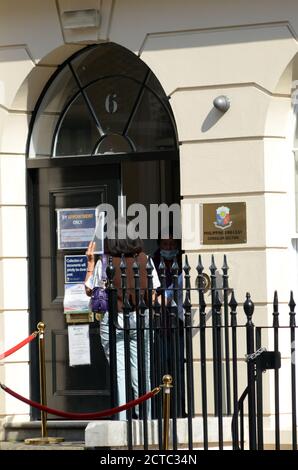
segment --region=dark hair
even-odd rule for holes
[[[157,242],[160,247],[161,240],[164,239],[171,239],[175,240],[178,247],[179,247],[181,242],[180,238],[178,238],[174,237],[174,229],[172,225],[168,226],[170,227],[165,227],[160,230],[158,234],[158,238]]]
[[[130,222],[122,218],[120,218],[109,228],[108,232],[108,236],[106,242],[106,252],[113,256],[120,256],[123,254],[127,256],[132,256],[138,254],[143,251],[143,241],[138,237],[131,238],[128,233],[128,226]]]

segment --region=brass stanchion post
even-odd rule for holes
[[[164,375],[163,378],[163,450],[168,450],[169,448],[169,432],[170,412],[170,396],[172,385],[172,376],[170,375]]]
[[[43,322],[39,322],[37,326],[39,338],[39,368],[40,390],[40,399],[42,405],[47,405],[46,382],[45,354],[45,341],[44,337],[45,331],[45,325]],[[25,444],[33,444],[37,445],[52,444],[63,442],[65,438],[57,437],[48,437],[47,426],[47,414],[45,411],[41,411],[41,437],[25,439]]]
[[[44,337],[45,323],[39,322],[37,326],[39,334],[39,363],[40,385],[40,397],[42,405],[47,405],[46,388],[46,380],[45,357],[45,348]],[[42,439],[46,438],[48,437],[47,428],[47,414],[45,411],[41,411],[41,421]]]

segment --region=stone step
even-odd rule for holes
[[[87,421],[71,421],[49,420],[47,424],[48,436],[53,437],[63,437],[65,441],[72,442],[84,442],[85,436],[85,429],[89,422]],[[25,422],[4,422],[2,425],[2,433],[1,440],[9,442],[21,442],[28,438],[41,437],[41,421],[27,421]]]
[[[13,450],[11,451],[19,450],[23,451],[24,450],[32,451],[37,450],[37,451],[44,450],[54,450],[54,451],[58,450],[65,451],[69,450],[73,451],[80,450],[85,450],[84,442],[66,442],[61,443],[57,444],[41,445],[28,445],[23,442],[0,442],[0,450]]]
[[[109,447],[113,449],[119,449],[127,447],[127,425],[126,421],[116,421],[106,420],[104,421],[98,421],[90,422],[86,428],[85,439],[85,444],[86,448],[105,448]],[[188,422],[187,418],[179,418],[177,421],[177,438],[179,448],[188,448]],[[203,421],[202,417],[194,417],[192,420],[193,436],[193,445],[198,448],[202,446],[203,440]],[[208,441],[211,447],[218,447],[218,418],[208,417]],[[132,424],[133,444],[134,448],[141,448],[143,441],[143,422],[138,420],[132,420]],[[152,420],[148,422],[148,445],[154,449],[158,446],[158,420]],[[231,417],[223,417],[223,440],[226,446],[230,446],[232,441],[231,430]],[[170,432],[170,444],[173,439]],[[172,426],[170,422],[170,431]]]

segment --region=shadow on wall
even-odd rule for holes
[[[214,107],[209,111],[209,112],[204,121],[201,127],[201,131],[203,132],[207,132],[210,129],[219,121],[221,117],[225,114]]]

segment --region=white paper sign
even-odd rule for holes
[[[69,366],[87,365],[91,365],[90,354],[90,347],[89,328],[89,324],[83,325],[69,325],[68,328],[69,355]]]
[[[89,308],[90,298],[86,294],[85,290],[85,286],[82,282],[77,284],[65,284],[65,289],[63,305],[64,305],[64,314],[89,313]]]

